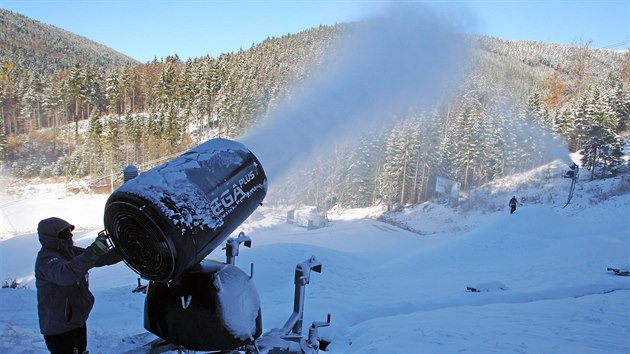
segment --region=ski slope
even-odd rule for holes
[[[286,210],[262,207],[235,232],[244,231],[252,240],[252,249],[243,247],[235,263],[249,273],[250,263],[254,263],[254,279],[261,297],[264,332],[283,325],[292,311],[295,265],[315,255],[323,265],[321,274],[313,273],[306,289],[305,326],[332,315],[331,327],[320,328],[320,334],[331,340],[328,353],[441,353],[464,352],[503,353],[626,353],[630,351],[630,277],[614,276],[606,267],[630,267],[630,193],[613,194],[624,181],[582,182],[571,205],[563,209],[564,181],[554,180],[519,185],[517,198],[533,201],[535,195],[545,195],[539,203],[521,204],[514,215],[508,213],[507,202],[513,191],[488,195],[487,205],[469,212],[429,203],[391,216],[401,228],[372,218],[382,212],[378,208],[329,212],[330,223],[325,228],[309,230],[285,223]],[[38,220],[52,215],[60,216],[77,225],[74,242],[86,247],[102,227],[101,211],[108,196],[68,195],[53,187],[43,190],[26,188],[21,196],[2,196],[1,280],[17,279],[24,288],[0,290],[0,353],[46,353],[45,344],[37,326],[36,299],[32,268],[39,246],[35,229]],[[153,339],[143,328],[143,295],[130,292],[137,284],[137,276],[122,263],[90,271],[91,288],[97,300],[88,323],[89,353],[125,353]],[[224,261],[224,251],[217,249],[208,257]],[[468,286],[485,290],[477,293],[465,290]]]

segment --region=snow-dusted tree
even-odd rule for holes
[[[192,104],[197,91],[197,84],[194,80],[195,76],[192,72],[196,69],[190,62],[183,66],[178,77],[178,103],[182,118],[182,125],[187,126],[192,114],[193,105]]]
[[[7,154],[8,143],[6,137],[6,132],[4,127],[4,123],[3,119],[0,119],[0,161],[5,161]]]
[[[612,87],[607,96],[608,105],[610,106],[617,121],[616,133],[620,133],[628,129],[630,125],[630,94],[626,90],[622,81],[620,80],[615,80]]]
[[[404,129],[400,123],[385,137],[383,164],[379,174],[379,193],[383,200],[390,204],[401,202],[401,193],[406,165],[410,157],[410,152],[407,148],[406,139],[403,137],[404,133]]]
[[[440,124],[442,118],[437,107],[430,111],[416,112],[412,113],[412,121],[415,127],[415,149],[410,178],[412,179],[411,189],[410,202],[417,203],[427,200],[431,197],[433,192],[432,183],[437,175],[441,157],[441,149],[440,149],[442,137]]]
[[[197,126],[207,135],[208,131],[217,126],[216,101],[220,86],[219,81],[217,64],[215,60],[207,59],[199,63],[195,72],[195,80],[197,87],[197,91],[193,103],[194,111],[197,116]]]
[[[138,97],[142,90],[140,86],[140,76],[137,69],[130,66],[126,66],[122,71],[119,81],[121,88],[121,112],[136,112],[136,102]]]
[[[125,160],[127,164],[136,164],[140,160],[142,137],[142,129],[141,124],[137,115],[133,115],[129,112],[127,112],[124,117],[124,129],[125,151]]]
[[[22,109],[21,114],[24,118],[26,124],[27,130],[36,130],[45,127],[43,120],[43,108],[44,94],[43,96],[44,83],[40,75],[34,74],[30,79],[22,100]]]
[[[589,138],[582,146],[582,151],[579,153],[582,155],[581,164],[591,172],[591,179],[595,178],[596,172],[599,172],[599,177],[604,178],[610,175],[616,175],[623,162],[622,155],[621,141],[618,135],[614,134],[602,126],[594,123],[589,130]]]
[[[43,107],[47,117],[47,126],[57,129],[59,126],[67,121],[67,112],[65,108],[65,103],[64,86],[66,81],[59,75],[53,75],[48,81],[48,85],[45,86],[44,90]]]
[[[574,134],[575,129],[573,112],[567,107],[563,107],[555,112],[553,131],[556,135],[563,137],[565,141],[569,142],[569,140]],[[566,147],[570,149],[570,144]]]
[[[574,124],[573,134],[570,139],[571,143],[570,148],[571,151],[576,151],[580,149],[582,144],[588,139],[589,135],[589,128],[591,124],[592,120],[591,110],[589,106],[589,101],[586,99],[576,102],[578,106],[574,106],[573,110]]]
[[[202,74],[203,82],[202,91],[201,89],[199,98],[200,100],[199,105],[206,119],[208,126],[214,127],[216,124],[216,107],[215,109],[216,98],[221,87],[216,61],[207,61],[207,65],[204,65]]]
[[[156,125],[155,118],[154,114],[149,114],[140,121],[141,130],[142,136],[141,151],[141,159],[142,163],[149,161],[159,156],[159,154],[155,152],[159,151],[159,136],[158,129]]]
[[[481,128],[483,132],[482,150],[483,154],[481,182],[485,183],[499,176],[502,176],[506,167],[506,154],[507,142],[504,124],[505,117],[502,110],[494,110],[493,107],[489,107],[489,110],[484,111],[484,115],[481,124]]]
[[[166,144],[166,152],[170,153],[177,150],[177,145],[180,141],[182,136],[182,126],[179,121],[178,112],[179,84],[176,69],[176,62],[171,61],[166,64],[161,74],[158,82],[154,89],[155,93],[155,112],[158,119],[157,125],[160,136]]]
[[[122,100],[119,80],[118,77],[118,73],[114,71],[111,71],[106,78],[105,89],[105,94],[107,99],[108,105],[108,111],[113,114],[119,115],[123,113]]]
[[[600,157],[602,161],[602,170],[600,178],[605,178],[609,176],[616,176],[619,172],[622,167],[623,163],[623,153],[621,144],[621,140],[618,135],[613,135],[608,137],[607,143],[602,146],[600,153]]]
[[[452,169],[453,173],[462,184],[463,189],[476,186],[479,169],[479,165],[482,153],[481,125],[480,124],[482,111],[474,92],[468,92],[462,100],[461,105],[456,113],[456,124],[457,129],[454,134],[456,151],[455,160]]]
[[[21,115],[20,116],[22,102],[22,98],[25,94],[25,90],[28,86],[29,72],[9,61],[0,63],[0,88],[2,99],[0,109],[0,116],[4,121],[5,127],[10,135],[12,133],[20,134],[26,132],[25,125],[20,121]]]
[[[110,175],[110,182],[113,190],[114,181],[122,170],[125,161],[122,155],[123,140],[122,139],[119,128],[119,124],[116,118],[111,117],[105,121],[103,128],[103,135],[102,139],[103,145],[103,160],[105,164],[105,172]]]
[[[87,153],[89,168],[89,174],[100,174],[104,172],[103,149],[102,139],[103,129],[100,119],[100,112],[94,109],[89,118],[87,136]]]
[[[541,93],[536,90],[529,98],[526,106],[527,114],[532,117],[538,121],[543,121],[547,120],[547,115],[546,107],[543,101],[543,97]]]
[[[377,180],[378,166],[380,159],[380,136],[374,133],[369,133],[360,137],[356,147],[352,149],[348,149],[347,156],[344,156],[344,162],[347,169],[339,190],[336,196],[340,205],[344,207],[365,207],[371,205],[375,199],[375,191]]]
[[[70,76],[68,80],[68,92],[72,101],[73,105],[69,107],[75,124],[75,137],[74,142],[78,144],[79,134],[79,121],[84,118],[85,111],[83,108],[84,104],[87,100],[86,94],[87,90],[85,86],[86,81],[85,79],[86,75],[84,66],[83,68],[78,62],[73,67],[70,73]]]

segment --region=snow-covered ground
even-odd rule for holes
[[[468,196],[456,209],[431,202],[386,217],[387,223],[373,219],[382,213],[378,208],[329,212],[329,226],[309,231],[285,222],[286,210],[262,207],[235,232],[244,231],[252,240],[252,248],[242,248],[236,263],[249,273],[249,263],[255,263],[254,279],[261,297],[264,332],[283,325],[292,311],[295,265],[315,255],[323,265],[321,274],[313,273],[306,289],[305,326],[314,321],[324,321],[329,312],[332,316],[332,326],[319,329],[321,334],[331,339],[329,353],[443,353],[464,352],[487,353],[630,353],[630,277],[614,276],[606,267],[630,267],[630,187],[628,177],[591,182],[582,176],[570,205],[563,209],[571,181],[560,177],[561,164],[551,164],[533,171],[497,182]],[[68,194],[58,185],[22,186],[12,183],[10,188],[21,193],[0,196],[0,281],[17,280],[23,288],[0,290],[0,353],[46,353],[45,344],[37,326],[36,295],[33,279],[33,263],[39,247],[35,230],[38,220],[57,215],[76,225],[75,243],[87,247],[102,227],[102,214],[107,195]],[[152,338],[136,336],[143,333],[143,295],[132,293],[138,277],[123,263],[90,271],[91,288],[97,300],[88,323],[89,353],[123,353]],[[523,203],[512,216],[506,204],[513,194]],[[224,260],[223,250],[217,249],[208,257]],[[488,291],[470,292],[468,286]]]

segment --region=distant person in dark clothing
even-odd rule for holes
[[[510,210],[510,214],[514,213],[515,210],[518,202],[515,196],[514,196],[510,199],[509,204]]]
[[[106,236],[100,234],[94,242],[86,249],[74,246],[72,238],[74,226],[60,218],[52,217],[40,221],[38,225],[39,240],[42,246],[37,256],[35,264],[35,272],[38,306],[39,325],[49,351],[54,354],[68,354],[85,353],[87,348],[87,337],[86,322],[94,302],[94,297],[89,290],[88,273],[90,268],[114,264],[122,260],[115,252],[110,250],[106,242]]]

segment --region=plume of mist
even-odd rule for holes
[[[530,154],[529,161],[521,161],[521,163],[527,163],[537,166],[556,160],[560,160],[570,166],[573,162],[569,150],[565,141],[553,131],[551,124],[545,122],[539,118],[532,112],[527,112],[527,109],[523,101],[510,94],[509,90],[507,91],[494,93],[495,97],[494,102],[488,110],[488,116],[501,120],[498,124],[509,129],[509,134],[513,135],[513,140],[514,148],[535,149],[534,154]]]
[[[270,180],[276,179],[297,163],[308,160],[314,152],[330,153],[334,142],[347,141],[370,129],[375,129],[384,124],[389,124],[412,108],[429,106],[455,91],[461,82],[468,54],[463,35],[443,18],[439,17],[426,6],[416,3],[395,3],[378,14],[353,24],[320,67],[315,70],[311,80],[296,89],[291,101],[280,105],[260,126],[256,126],[240,140],[260,159]]]
[[[573,164],[573,162],[566,144],[561,138],[553,133],[550,128],[538,123],[526,125],[521,125],[521,129],[518,133],[518,136],[521,141],[529,140],[533,140],[540,159],[539,162],[541,164],[556,160],[561,160],[569,166]],[[529,119],[535,121],[531,116]]]

